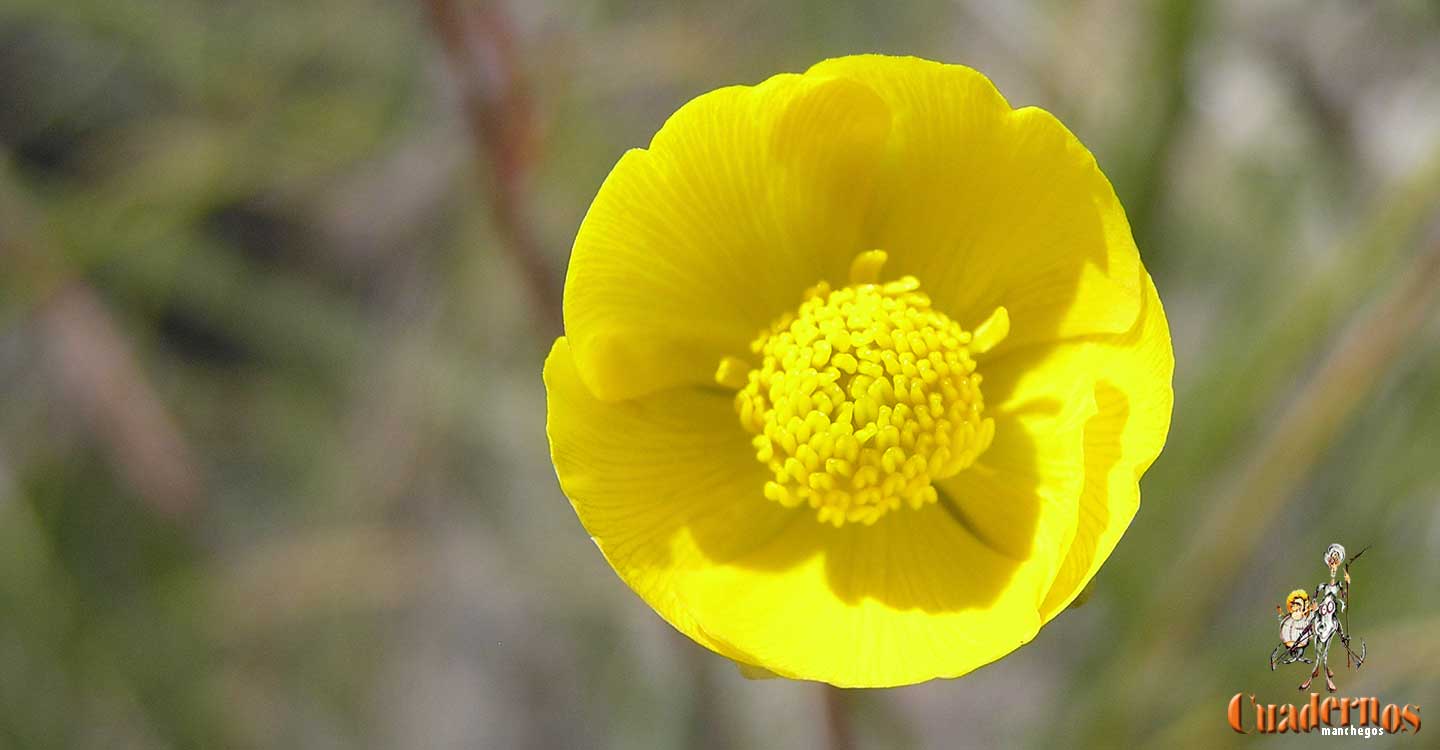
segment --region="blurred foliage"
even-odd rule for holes
[[[493,86],[493,58],[447,58],[427,7],[386,0],[224,3],[195,0],[4,0],[0,19],[0,747],[812,747],[822,740],[816,692],[805,684],[743,681],[728,664],[673,635],[608,571],[558,491],[545,450],[540,362],[549,345],[501,220],[496,153],[478,153],[463,111],[465,86]],[[858,50],[908,53],[977,66],[1014,102],[1050,108],[1090,145],[1116,185],[1171,318],[1177,353],[1177,411],[1168,449],[1145,480],[1145,505],[1083,607],[1063,615],[1024,650],[963,680],[851,696],[863,747],[1221,745],[1241,739],[1224,727],[1224,704],[1235,691],[1288,701],[1300,671],[1268,672],[1275,601],[1292,587],[1314,586],[1326,542],[1373,548],[1356,568],[1354,631],[1369,642],[1371,663],[1339,677],[1343,693],[1440,706],[1440,472],[1440,319],[1424,265],[1440,240],[1440,5],[1432,2],[916,2],[575,2],[489,3],[514,54],[514,84],[534,113],[517,205],[558,285],[570,237],[610,165],[692,95]]]

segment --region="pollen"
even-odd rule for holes
[[[974,358],[1001,341],[1009,331],[1008,313],[1002,306],[971,332],[935,308],[913,275],[882,283],[878,279],[887,255],[871,250],[855,258],[848,287],[834,288],[824,280],[805,292],[796,312],[784,314],[750,344],[758,368],[737,357],[724,357],[717,370],[716,382],[738,390],[734,402],[741,426],[751,434],[756,457],[774,476],[764,486],[764,497],[787,507],[810,507],[821,521],[838,527],[849,521],[870,524],[901,506],[917,509],[938,500],[934,482],[960,473],[988,448],[994,436],[994,420],[985,416],[980,374]]]

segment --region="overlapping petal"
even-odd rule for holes
[[[1033,346],[1008,356],[983,360],[984,386],[996,424],[994,443],[972,468],[938,484],[968,528],[991,549],[1039,568],[1039,588],[1030,592],[1032,606],[1038,606],[1066,557],[1077,527],[1078,499],[1086,477],[1085,429],[1097,410],[1094,394],[1095,374],[1087,368],[1076,368],[1052,346]]]
[[[805,518],[762,547],[726,565],[714,566],[688,579],[681,596],[708,641],[747,655],[746,660],[785,677],[819,680],[845,687],[884,687],[964,674],[1030,641],[1040,625],[1033,593],[1041,583],[1038,569],[995,552],[958,523],[938,504],[917,511],[891,514],[872,526],[852,524],[836,528]]]
[[[673,389],[621,402],[602,401],[592,394],[582,380],[566,337],[556,341],[544,368],[547,397],[547,431],[552,457],[562,488],[589,534],[621,578],[677,629],[734,658],[744,658],[707,641],[679,597],[687,575],[741,556],[775,537],[796,515],[764,499],[759,491],[768,474],[736,427],[730,396],[717,391],[692,388]]]
[[[1025,559],[1045,558],[1051,567],[1037,603],[1043,620],[1050,620],[1072,602],[1112,552],[1140,506],[1138,480],[1160,452],[1168,433],[1173,397],[1171,382],[1174,362],[1168,327],[1154,284],[1143,270],[1137,271],[1144,294],[1141,312],[1129,331],[1118,334],[1101,334],[1016,349],[985,363],[987,394],[995,394],[996,443],[973,470],[941,483],[964,512],[971,527],[994,548]],[[1062,404],[1070,405],[1058,417],[1026,424],[1016,419],[1028,413],[1042,415]],[[1036,463],[1049,470],[1034,472]]]
[[[784,310],[794,308],[800,292],[864,249],[860,234],[870,190],[889,132],[889,113],[884,102],[868,87],[850,80],[819,76],[782,75],[753,87],[735,86],[707,93],[686,104],[668,120],[647,149],[627,152],[604,182],[578,233],[570,261],[564,297],[565,327],[583,380],[602,399],[628,398],[681,383],[708,383],[721,356],[745,351],[750,339]]]
[[[1174,355],[1166,318],[1153,281],[1142,271],[1145,294],[1140,318],[1128,333],[1065,345],[1064,350],[1085,350],[1097,375],[1095,394],[1097,412],[1085,426],[1085,485],[1079,501],[1079,519],[1073,543],[1042,607],[1042,616],[1048,621],[1070,604],[1092,578],[1116,546],[1140,506],[1139,479],[1158,456],[1165,443],[1172,415]]]
[[[974,325],[1000,304],[1009,308],[1013,327],[1003,349],[1094,333],[1121,333],[1131,328],[1140,307],[1139,258],[1126,218],[1110,184],[1082,143],[1048,112],[1032,107],[1013,110],[990,81],[973,69],[914,58],[864,55],[826,60],[808,73],[849,78],[874,89],[889,105],[892,121],[886,161],[877,179],[867,236],[869,243],[890,253],[897,271],[922,278],[938,306],[964,325]]]

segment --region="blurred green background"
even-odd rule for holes
[[[1051,109],[1090,146],[1115,184],[1169,312],[1178,362],[1176,411],[1168,448],[1145,479],[1143,508],[1082,606],[1057,617],[1030,646],[962,680],[840,695],[860,747],[1248,746],[1225,726],[1225,702],[1242,690],[1268,702],[1297,700],[1301,666],[1270,673],[1275,604],[1291,589],[1319,583],[1326,543],[1372,548],[1356,566],[1351,629],[1370,649],[1363,671],[1337,670],[1342,693],[1420,705],[1434,727],[1408,745],[1440,730],[1440,42],[1440,4],[1432,2],[792,2],[356,0],[205,2],[197,0],[0,0],[0,748],[712,748],[824,746],[823,693],[815,684],[743,680],[730,664],[673,633],[606,567],[559,491],[547,455],[540,364],[557,330],[558,290],[573,233],[609,167],[691,96],[859,50],[907,53],[975,66],[1015,103]]]

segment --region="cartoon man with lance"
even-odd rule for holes
[[[1350,635],[1338,615],[1345,611],[1347,623],[1351,577],[1348,571],[1349,565],[1363,555],[1365,549],[1347,562],[1344,547],[1336,542],[1327,548],[1323,559],[1329,569],[1329,581],[1316,587],[1310,606],[1315,608],[1311,627],[1315,649],[1315,665],[1310,676],[1298,688],[1305,692],[1323,667],[1325,671],[1327,688],[1331,693],[1336,691],[1333,674],[1328,665],[1328,654],[1332,639],[1338,634],[1341,642],[1347,653],[1347,666],[1353,658],[1357,670],[1365,661],[1365,645],[1362,640],[1361,652],[1357,655],[1350,649]],[[1337,582],[1337,576],[1343,564],[1343,579]]]

